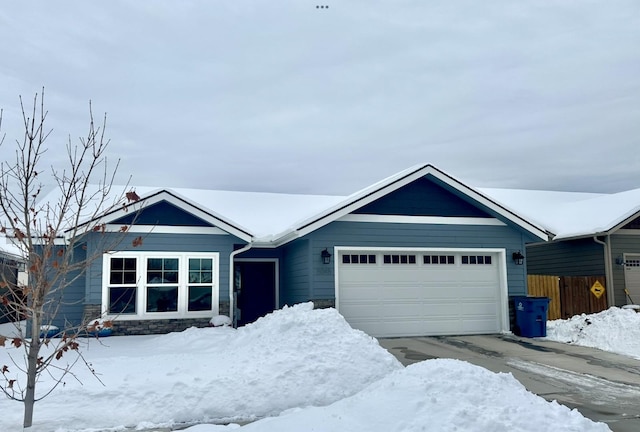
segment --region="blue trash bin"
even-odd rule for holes
[[[550,300],[548,297],[539,297],[517,296],[513,298],[516,320],[516,324],[514,331],[516,334],[524,337],[546,337],[546,329],[548,308]]]

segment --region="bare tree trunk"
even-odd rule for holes
[[[32,426],[35,400],[35,393],[37,373],[38,363],[38,356],[40,348],[40,322],[38,314],[34,314],[32,320],[32,327],[31,331],[32,335],[32,340],[29,348],[27,360],[27,383],[24,401],[24,412],[23,427],[28,428]]]

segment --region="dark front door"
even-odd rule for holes
[[[242,261],[234,263],[236,280],[235,283],[237,307],[239,310],[237,316],[237,322],[239,326],[247,324],[252,322],[272,311],[277,307],[276,302],[276,262],[266,262]]]

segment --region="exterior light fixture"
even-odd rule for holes
[[[321,252],[321,256],[323,264],[330,264],[332,255],[326,248]]]
[[[515,264],[518,265],[523,265],[525,256],[520,252],[522,251],[517,251],[512,254],[512,258]]]

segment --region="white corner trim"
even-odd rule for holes
[[[506,224],[495,218],[461,217],[424,216],[388,215],[363,214],[348,214],[339,218],[338,221],[355,222],[388,223],[421,224],[461,225],[479,225],[506,226]]]

